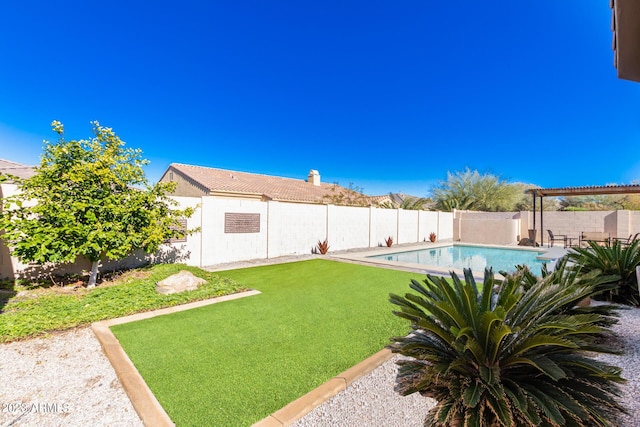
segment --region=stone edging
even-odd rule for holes
[[[115,336],[110,330],[110,326],[132,322],[222,302],[259,294],[259,291],[253,290],[166,308],[93,323],[91,327],[102,348],[113,367],[120,381],[135,409],[145,426],[162,427],[175,425],[155,397],[123,349]]]
[[[347,388],[351,383],[373,371],[382,364],[393,357],[393,353],[389,349],[384,349],[334,377],[313,390],[285,406],[267,417],[255,423],[252,427],[282,427],[290,425],[329,399]]]

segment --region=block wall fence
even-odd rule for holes
[[[289,255],[309,254],[319,241],[328,240],[331,251],[372,248],[384,244],[385,239],[391,236],[395,244],[418,243],[428,239],[431,232],[436,233],[438,241],[507,245],[516,245],[521,238],[528,237],[528,230],[534,228],[533,212],[478,212],[464,211],[440,212],[293,203],[225,198],[212,196],[199,197],[173,197],[181,207],[196,207],[196,212],[187,222],[187,228],[201,230],[182,241],[166,245],[159,253],[149,256],[138,254],[121,261],[105,263],[104,270],[133,266],[151,261],[182,262],[197,266],[207,266],[230,262],[279,257]],[[544,231],[544,243],[548,242],[547,230],[577,238],[581,232],[607,232],[613,237],[625,237],[640,232],[640,211],[545,211],[541,223],[540,213],[536,213],[535,224],[539,244]],[[10,255],[8,248],[0,241],[0,277],[14,277],[20,272],[35,268],[22,264]],[[89,269],[91,263],[79,258],[75,264],[56,267],[54,273],[80,272]],[[0,198],[13,194],[18,189],[3,183],[0,187]]]
[[[607,232],[612,237],[626,238],[640,231],[640,211],[620,210],[616,211],[554,211],[544,212],[542,216],[537,211],[534,225],[534,216],[532,212],[488,212],[454,211],[454,241],[460,241],[468,243],[481,243],[506,245],[518,243],[521,238],[528,237],[528,229],[536,229],[536,242],[547,244],[549,235],[547,230],[551,230],[554,234],[565,235],[577,239],[581,232]]]
[[[431,232],[436,233],[438,240],[453,240],[453,213],[422,211],[407,211],[400,209],[386,209],[371,207],[347,207],[343,206],[259,201],[206,196],[202,197],[174,197],[182,207],[199,206],[187,223],[189,229],[199,228],[200,231],[188,237],[186,242],[173,242],[172,246],[189,257],[184,261],[190,265],[205,266],[238,261],[269,258],[291,255],[310,254],[318,242],[327,239],[331,251],[377,247],[391,235],[395,243],[417,243],[428,239]],[[244,228],[230,230],[228,223],[233,217],[250,218]]]

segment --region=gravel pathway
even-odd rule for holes
[[[9,343],[0,345],[0,426],[49,426],[81,427],[96,426],[142,426],[142,423],[117,378],[115,372],[90,328],[82,328],[46,337]]]
[[[88,327],[46,337],[0,345],[0,426],[142,426],[141,422],[92,332]],[[406,427],[421,426],[425,415],[435,402],[417,395],[402,397],[393,391],[396,368],[393,358],[293,424],[297,427],[341,427],[374,426]],[[640,309],[623,310],[621,320],[614,330],[620,335],[619,346],[627,352],[624,356],[600,356],[601,360],[624,367],[623,377],[627,379],[622,400],[632,414],[621,424],[626,427],[640,427],[640,364]]]

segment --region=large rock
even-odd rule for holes
[[[200,284],[206,283],[206,280],[197,277],[188,271],[183,270],[178,273],[172,275],[156,283],[156,290],[158,293],[167,295],[170,294],[177,293],[189,290],[196,290]]]

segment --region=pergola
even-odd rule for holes
[[[535,188],[524,191],[532,195],[533,205],[533,229],[536,230],[536,199],[540,198],[540,229],[544,230],[543,221],[543,197],[575,196],[598,195],[633,194],[640,194],[640,185],[606,185],[604,186],[592,186],[574,187],[552,188]],[[544,235],[541,231],[541,245],[544,245]]]

